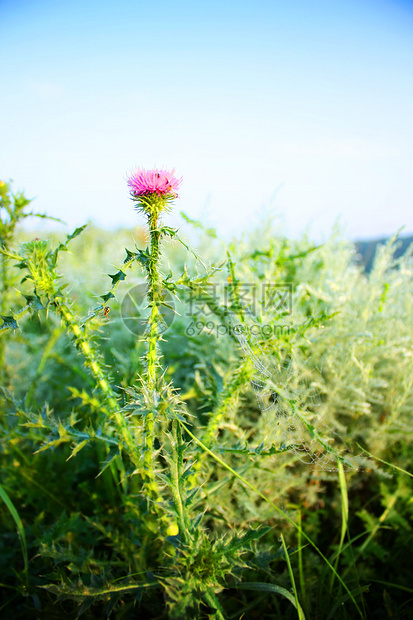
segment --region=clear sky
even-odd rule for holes
[[[280,215],[288,234],[297,235],[309,225],[313,238],[327,235],[338,216],[352,239],[389,235],[405,224],[405,233],[413,233],[413,0],[212,0],[208,1],[74,0],[0,0],[0,178],[14,180],[14,187],[36,197],[35,208],[79,226],[89,218],[104,226],[133,226],[136,222],[124,178],[133,167],[173,167],[185,178],[177,208],[227,234],[253,226],[262,210]],[[169,223],[179,224],[177,215]]]

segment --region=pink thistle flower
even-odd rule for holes
[[[138,168],[135,172],[131,173],[127,180],[132,199],[137,203],[137,209],[151,217],[158,218],[160,213],[168,208],[168,204],[178,195],[177,191],[182,181],[182,177],[178,178],[174,176],[175,170],[168,171],[160,169],[146,170]]]
[[[145,195],[152,193],[165,196],[167,195],[176,197],[176,193],[183,179],[174,177],[175,170],[168,171],[159,169],[145,170],[139,168],[133,173],[129,177],[127,182],[133,197]]]

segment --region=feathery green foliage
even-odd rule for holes
[[[131,234],[119,232],[119,247],[101,231],[81,227],[61,240],[27,239],[26,233],[17,233],[16,224],[27,216],[28,200],[1,184],[2,293],[0,427],[1,497],[0,580],[2,617],[135,618],[369,618],[386,609],[387,617],[408,618],[411,595],[411,484],[411,424],[413,369],[412,255],[394,259],[395,239],[378,252],[373,270],[367,276],[358,265],[353,246],[336,235],[319,248],[305,238],[289,242],[266,225],[233,243],[222,244],[214,231],[206,231],[195,254],[178,232],[148,213],[148,231],[134,231],[139,244],[131,250]],[[143,329],[132,330],[124,307],[127,296],[136,300],[136,312],[148,317]],[[146,298],[133,298],[133,290],[145,283]],[[99,274],[110,270],[109,282]]]

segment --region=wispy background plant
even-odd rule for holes
[[[2,260],[7,266],[3,315],[4,376],[1,396],[2,536],[1,572],[2,612],[5,617],[166,618],[301,618],[408,617],[411,590],[408,548],[411,543],[411,478],[395,467],[411,471],[410,428],[412,360],[411,253],[393,260],[396,239],[380,250],[370,275],[364,274],[353,249],[337,232],[320,248],[305,238],[290,242],[265,225],[230,244],[221,244],[213,230],[201,232],[197,254],[189,253],[187,241],[163,222],[180,185],[173,172],[139,170],[128,177],[131,195],[148,226],[134,233],[139,243],[133,248],[128,233],[119,233],[119,248],[100,231],[78,229],[64,240],[26,239],[13,228],[3,242]],[[271,282],[289,291],[292,311],[275,304],[254,313],[242,285]],[[121,315],[124,295],[146,281],[147,328],[139,334],[129,331]],[[13,204],[10,188],[3,184],[4,204]],[[171,325],[164,325],[172,304],[175,314]],[[111,273],[108,286],[100,275],[105,269]],[[272,326],[271,338],[264,335],[263,326]],[[370,452],[393,467],[368,456]]]

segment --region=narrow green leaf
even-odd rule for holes
[[[374,583],[378,583],[386,586],[389,587],[402,590],[410,593],[413,594],[413,588],[409,588],[409,587],[394,583],[375,579],[368,580]]]
[[[305,616],[303,611],[299,603],[298,598],[298,594],[294,576],[289,556],[283,535],[281,533],[281,539],[287,563],[291,582],[293,587],[295,602],[295,606],[298,612],[299,620],[305,620]]]
[[[358,447],[371,457],[380,462],[387,465],[392,468],[397,470],[411,477],[413,477],[412,473],[406,470],[391,463],[389,463],[372,454],[369,452],[364,448],[357,443]]]
[[[22,550],[23,557],[24,563],[24,570],[26,578],[26,583],[28,583],[28,557],[26,540],[24,527],[20,517],[13,503],[6,492],[4,488],[0,484],[0,497],[3,501],[7,507],[16,524]]]
[[[341,508],[342,516],[341,533],[339,547],[339,551],[337,556],[337,560],[341,552],[348,525],[349,506],[348,499],[348,493],[346,479],[344,469],[342,462],[338,461],[338,469],[340,486],[341,500]]]
[[[182,211],[181,210],[180,214],[183,219],[188,223],[192,225],[195,228],[201,229],[205,233],[213,238],[218,239],[217,233],[215,229],[213,228],[208,228],[203,225],[201,221],[192,219],[188,216]]]
[[[305,620],[305,616],[301,606],[299,604],[295,597],[286,589],[280,586],[273,584],[262,582],[245,582],[243,583],[237,584],[233,587],[237,588],[235,589],[250,590],[268,592],[279,594],[283,596],[291,602],[293,606],[298,610],[299,617]]]
[[[157,581],[149,581],[148,582],[136,583],[98,588],[90,588],[86,587],[74,588],[73,587],[64,585],[48,584],[40,587],[59,596],[60,600],[67,598],[80,602],[82,602],[90,597],[96,600],[105,599],[110,595],[115,594],[124,594],[141,589],[151,588],[161,586]]]
[[[67,238],[65,244],[66,244],[75,238],[80,235],[87,226],[87,224],[77,228],[69,235],[67,235]]]
[[[334,620],[336,617],[336,612],[343,606],[345,602],[349,600],[350,596],[348,593],[336,601],[329,613],[326,620]],[[358,588],[352,591],[352,596],[354,597],[365,592],[369,590],[369,586],[365,585]]]

